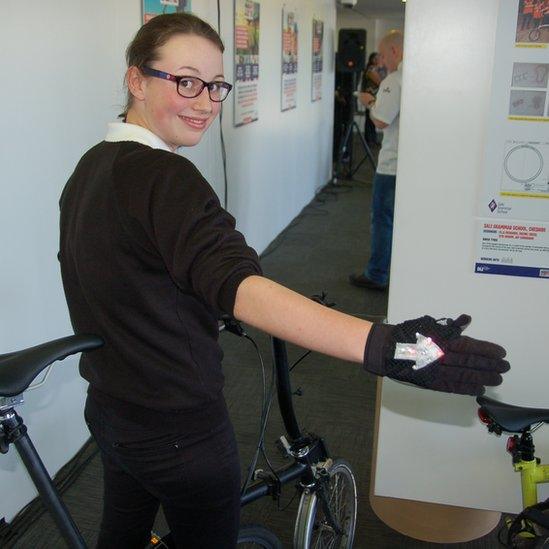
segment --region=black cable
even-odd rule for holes
[[[296,488],[293,495],[287,504],[282,508],[281,509],[279,504],[278,506],[278,511],[282,512],[286,510],[292,503],[299,492],[298,488],[296,486]]]
[[[303,360],[313,351],[309,350],[308,350],[298,359],[295,361],[289,369],[290,372]]]
[[[227,167],[226,152],[224,136],[223,129],[223,106],[221,105],[219,116],[220,138],[221,152],[223,169],[224,183],[224,209],[226,210],[228,207],[228,188]],[[217,18],[218,34],[221,35],[221,19],[220,0],[217,0]]]
[[[264,385],[264,395],[266,399],[263,403],[261,418],[260,423],[260,428],[256,450],[248,468],[248,472],[244,483],[241,490],[241,494],[244,495],[251,482],[260,453],[264,443],[265,432],[268,419],[273,398],[275,381],[275,365],[273,364],[272,369],[271,382],[269,390],[266,390]],[[254,340],[246,334],[245,336],[253,345],[259,358],[262,370],[265,368],[263,359],[259,348]]]
[[[261,366],[262,382],[263,393],[262,402],[262,413],[268,398],[267,392],[267,388],[266,375],[264,364],[258,347],[253,339],[246,333],[242,334],[246,339],[252,343],[260,359]]]

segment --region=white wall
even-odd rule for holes
[[[0,353],[6,353],[71,333],[56,257],[58,246],[58,196],[81,154],[103,138],[107,122],[114,120],[124,102],[122,87],[125,47],[140,25],[140,2],[136,0],[99,0],[95,2],[61,0],[26,3],[10,0],[2,2],[2,32],[0,36],[0,64],[4,75],[0,92],[3,142],[0,151],[0,248],[3,260],[0,275]],[[333,116],[333,39],[335,32],[335,0],[295,0],[299,25],[299,94],[297,110],[280,114],[281,0],[261,1],[261,49],[259,121],[238,130],[232,127],[232,100],[226,101],[224,119],[229,175],[229,209],[238,219],[239,228],[260,252],[330,178]],[[20,409],[31,435],[50,472],[54,473],[77,451],[88,435],[81,417],[86,384],[79,378],[74,357],[56,366],[46,386],[27,394],[27,405]],[[0,503],[0,516],[8,519],[34,496],[34,490],[13,448],[7,456],[0,456],[0,483],[3,493],[11,495]],[[187,151],[222,197],[223,184],[217,122],[197,148]],[[312,16],[325,21],[323,101],[310,103]],[[222,36],[227,47],[225,61],[227,74],[232,75],[233,1],[223,0],[222,5]],[[216,0],[193,0],[195,12],[217,25]]]
[[[338,7],[337,12],[337,31],[343,28],[356,28],[365,29],[367,34],[366,53],[366,60],[373,51],[377,51],[380,39],[391,29],[404,30],[404,16],[397,15],[393,16],[385,16],[381,17],[364,15],[354,10],[346,8]]]
[[[546,313],[549,293],[546,280],[474,274],[475,216],[481,182],[499,1],[410,0],[407,4],[403,82],[392,271],[389,301],[389,321],[393,323],[428,313],[436,317],[455,316],[466,311],[474,320],[467,333],[475,337],[501,342],[507,349],[512,368],[504,377],[503,385],[489,391],[489,395],[517,404],[549,408],[547,394]],[[519,476],[513,470],[510,457],[505,451],[505,439],[490,435],[477,419],[475,398],[439,394],[385,381],[383,387],[375,494],[468,507],[516,512],[521,508]],[[536,434],[537,455],[549,457],[549,431],[546,427]]]
[[[378,48],[379,42],[385,35],[385,34],[391,30],[399,30],[404,31],[404,17],[399,17],[395,16],[390,18],[380,18],[376,19],[375,24],[375,37],[376,51]]]
[[[376,35],[375,32],[376,21],[374,18],[366,17],[351,9],[338,7],[337,12],[337,31],[343,28],[357,28],[366,30],[366,59],[371,53],[377,49]]]

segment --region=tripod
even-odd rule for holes
[[[331,184],[337,184],[338,178],[342,177],[342,165],[345,154],[349,152],[349,168],[346,174],[344,174],[346,179],[352,179],[365,160],[369,160],[374,170],[376,169],[376,163],[372,153],[358,125],[354,119],[356,108],[355,109],[356,101],[354,94],[357,86],[357,71],[352,71],[352,86],[348,101],[349,103],[348,116],[346,121],[342,123],[343,131],[343,137],[340,143],[336,158],[336,162]],[[363,148],[364,156],[357,165],[353,168],[353,130],[356,130]]]

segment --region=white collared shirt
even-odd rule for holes
[[[381,174],[396,175],[397,165],[397,156],[399,136],[399,119],[402,81],[402,62],[400,62],[396,71],[389,74],[380,84],[375,103],[371,111],[372,117],[389,125],[383,129],[383,136],[382,147],[379,153],[378,160],[377,172]]]
[[[149,130],[141,126],[134,124],[122,122],[108,123],[108,130],[104,141],[111,142],[131,141],[140,143],[156,149],[160,149],[173,152],[169,146],[155,134]]]

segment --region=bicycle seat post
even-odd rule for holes
[[[56,489],[28,434],[22,418],[15,412],[14,406],[23,403],[22,394],[14,397],[0,397],[0,448],[3,453],[7,453],[10,444],[14,444],[21,458],[47,509],[53,518],[61,533],[71,549],[86,549],[85,543],[81,535],[60,498]]]

